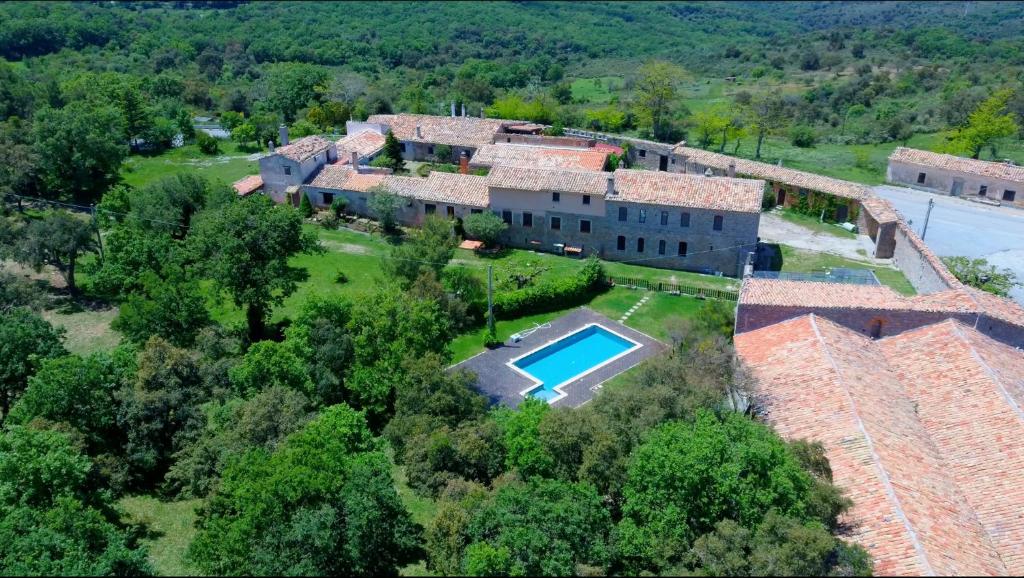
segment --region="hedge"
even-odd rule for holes
[[[606,288],[603,269],[598,259],[591,257],[580,271],[574,277],[553,280],[510,292],[494,295],[494,316],[500,319],[510,319],[528,315],[560,310],[586,303],[596,294]]]

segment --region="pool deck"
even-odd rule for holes
[[[555,407],[578,407],[593,399],[602,383],[646,359],[666,349],[666,345],[642,333],[610,319],[586,307],[582,307],[550,322],[552,327],[538,330],[518,343],[507,342],[501,347],[486,351],[453,366],[452,369],[467,369],[477,375],[477,388],[489,398],[492,404],[502,404],[515,407],[524,399],[520,392],[534,385],[533,381],[511,369],[506,362],[523,355],[551,341],[576,331],[592,323],[597,323],[612,331],[641,344],[641,347],[582,377],[565,385],[562,389],[568,395],[551,404]]]

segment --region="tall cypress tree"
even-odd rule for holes
[[[383,155],[391,161],[389,164],[393,170],[398,171],[405,170],[405,163],[402,154],[401,144],[395,136],[392,131],[389,130],[386,135],[384,147],[383,151]]]

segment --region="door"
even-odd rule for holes
[[[836,208],[836,221],[840,223],[846,222],[848,218],[848,214],[849,208],[845,205],[841,205]]]
[[[785,206],[786,194],[786,190],[780,189],[777,194],[777,205],[781,206]]]
[[[660,155],[659,164],[659,171],[667,171],[668,167],[668,157],[665,155]]]
[[[954,179],[951,191],[951,196],[959,196],[961,195],[964,183],[961,179]]]

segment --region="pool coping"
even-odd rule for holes
[[[667,344],[639,330],[605,316],[586,306],[567,311],[562,315],[549,321],[551,327],[535,332],[518,342],[506,341],[500,346],[480,352],[449,367],[450,372],[466,370],[476,375],[475,389],[487,397],[490,404],[516,407],[526,399],[520,392],[536,388],[536,381],[507,366],[509,360],[522,358],[525,353],[531,353],[543,346],[573,333],[591,324],[597,324],[609,331],[632,342],[639,343],[643,346],[629,350],[584,374],[576,376],[568,383],[558,384],[565,396],[551,402],[549,407],[578,407],[585,404],[598,395],[604,384],[612,378],[669,349]]]
[[[564,391],[564,387],[586,376],[643,347],[642,343],[621,334],[595,321],[556,337],[523,354],[509,360],[505,364],[514,371],[532,381],[533,384],[519,392],[522,397],[526,398],[530,392],[545,384],[530,373],[515,365],[516,362],[569,337],[593,327],[599,327],[633,345],[629,348],[591,367],[584,371],[574,375],[551,388],[557,395],[551,399],[545,400],[550,406],[569,395]]]

